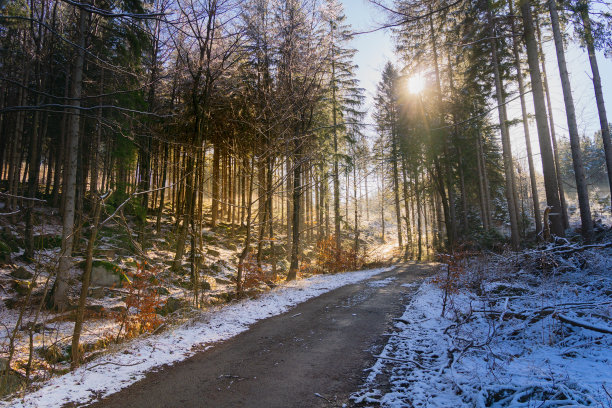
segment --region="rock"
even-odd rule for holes
[[[157,313],[163,316],[173,313],[178,310],[183,308],[188,307],[188,302],[184,300],[172,297],[169,297],[163,307],[157,309]]]
[[[213,244],[217,243],[217,238],[213,235],[203,235],[202,237],[205,242],[209,244]]]
[[[10,274],[13,277],[19,279],[23,279],[25,280],[30,279],[33,277],[33,273],[32,273],[25,268],[24,267],[20,267],[16,269],[11,271]]]
[[[162,286],[158,286],[160,287],[156,287],[155,290],[158,295],[166,296],[170,294],[170,291],[166,288]]]
[[[84,308],[88,311],[97,314],[102,314],[104,311],[104,306],[100,305],[88,305]]]
[[[15,291],[19,294],[22,295],[26,295],[29,291],[30,289],[35,287],[37,285],[33,282],[27,281],[28,280],[24,280],[15,279],[13,282],[12,286]]]
[[[115,306],[110,309],[110,310],[115,313],[124,314],[126,311],[127,310],[125,306]]]
[[[207,250],[207,255],[214,257],[218,257],[220,256],[220,252],[211,248]]]
[[[11,263],[11,249],[5,242],[1,241],[0,242],[0,265],[8,264]]]
[[[8,374],[3,381],[0,381],[0,397],[14,393],[21,389],[25,386],[25,382],[24,378],[15,371],[11,370]]]
[[[129,281],[119,267],[109,262],[101,261],[94,261],[91,274],[91,286],[100,286],[107,287],[120,286],[123,281]]]
[[[225,246],[228,250],[237,251],[237,246],[233,243],[226,243]]]
[[[215,281],[218,284],[227,285],[231,285],[234,283],[231,281],[226,279],[214,277]]]
[[[108,248],[98,248],[96,251],[96,256],[98,256],[110,259],[114,259],[117,254],[117,249],[115,248],[110,248],[106,247]]]
[[[66,359],[66,357],[62,350],[56,345],[52,345],[41,349],[38,351],[48,364],[55,364],[62,361]]]
[[[93,298],[96,299],[100,299],[105,297],[106,293],[106,291],[104,287],[93,287],[89,289],[89,291],[88,296]]]

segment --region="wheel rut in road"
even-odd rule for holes
[[[374,364],[376,351],[381,349],[385,341],[383,334],[403,312],[406,299],[414,290],[409,285],[435,273],[435,264],[405,263],[363,282],[342,287],[300,304],[283,314],[257,322],[246,331],[172,366],[148,373],[144,379],[90,406],[93,407],[132,407],[136,408],[179,407],[325,407],[351,405],[349,397],[363,382],[368,373],[363,371]]]

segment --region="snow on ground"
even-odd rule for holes
[[[148,371],[164,365],[170,365],[185,359],[200,350],[212,347],[212,343],[228,339],[246,330],[256,321],[280,314],[300,303],[342,286],[362,281],[387,270],[384,268],[332,275],[318,275],[307,279],[291,282],[275,289],[255,299],[250,299],[208,310],[196,319],[172,331],[140,339],[121,346],[118,350],[63,376],[51,380],[36,392],[26,395],[24,399],[1,403],[0,406],[23,407],[57,407],[67,403],[83,404],[111,394],[142,379]]]
[[[612,334],[587,329],[559,320],[563,318],[589,324],[595,329],[612,330],[612,250],[599,250],[580,251],[568,257],[552,257],[543,252],[535,251],[522,257],[469,261],[456,292],[451,293],[445,316],[441,317],[444,294],[440,282],[446,274],[425,282],[415,291],[376,363],[370,369],[368,378],[360,390],[351,396],[357,406],[407,407],[518,407],[587,406],[612,407]]]
[[[390,277],[380,280],[371,281],[367,283],[368,286],[377,288],[386,286],[396,280],[396,278],[394,277]]]

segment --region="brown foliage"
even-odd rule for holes
[[[352,249],[346,249],[341,246],[336,248],[336,238],[332,235],[319,241],[317,247],[314,266],[311,266],[313,273],[334,273],[360,269],[365,263],[365,255],[357,253]]]
[[[125,300],[126,308],[125,312],[119,315],[118,319],[121,324],[120,332],[117,337],[121,334],[121,330],[124,330],[126,337],[133,337],[146,332],[153,332],[162,322],[162,318],[158,315],[156,311],[162,303],[158,294],[154,287],[157,281],[155,270],[148,270],[146,262],[137,265],[136,271],[126,273],[131,281],[125,282],[124,287],[128,292]]]

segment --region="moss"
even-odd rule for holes
[[[17,252],[20,248],[24,246],[22,240],[15,236],[9,231],[0,229],[0,240],[11,249],[11,252]]]
[[[5,264],[10,263],[11,259],[11,248],[4,242],[0,240],[0,264]]]
[[[116,275],[120,278],[121,282],[125,282],[131,285],[131,281],[122,269],[117,265],[111,262],[104,260],[96,260],[96,259],[92,261],[92,268],[101,267],[112,273]],[[82,269],[84,269],[86,265],[86,260],[79,262],[78,266]]]

